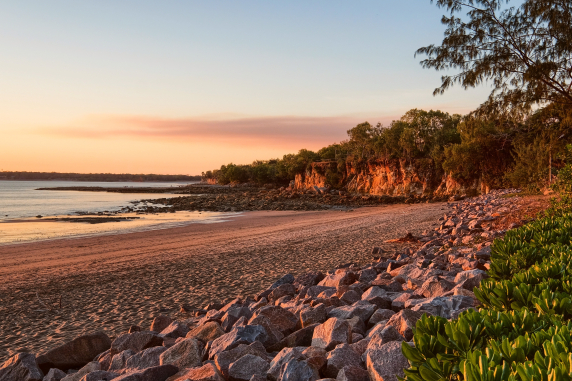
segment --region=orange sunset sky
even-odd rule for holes
[[[484,101],[489,89],[455,90],[434,98],[431,91],[440,84],[440,73],[422,69],[414,53],[419,47],[442,41],[441,11],[425,0],[275,2],[261,1],[121,1],[61,1],[2,2],[0,11],[0,171],[30,171],[197,174],[230,162],[245,164],[257,159],[270,159],[305,148],[314,150],[346,138],[346,131],[362,121],[389,123],[411,108],[438,109],[452,113],[466,113]]]

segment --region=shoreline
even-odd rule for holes
[[[358,209],[351,212],[321,211],[265,211],[245,213],[242,217],[223,224],[196,224],[159,230],[73,239],[61,239],[2,246],[0,257],[0,320],[5,322],[0,329],[0,359],[19,351],[40,352],[87,332],[102,328],[112,337],[133,324],[146,326],[158,312],[167,311],[177,315],[183,305],[199,308],[209,301],[256,294],[277,277],[287,272],[326,271],[348,262],[364,263],[372,260],[371,247],[383,247],[390,252],[398,250],[403,244],[388,244],[383,241],[404,236],[408,231],[418,235],[425,229],[433,227],[447,208],[446,204],[402,204]],[[46,309],[42,304],[52,305],[50,301],[55,303],[51,309]],[[61,298],[62,308],[57,302]]]

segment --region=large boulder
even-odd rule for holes
[[[413,337],[413,329],[416,323],[421,317],[425,312],[414,311],[405,309],[392,316],[389,320],[386,325],[387,327],[392,326],[407,340],[410,341]]]
[[[352,366],[346,366],[340,370],[336,378],[336,381],[370,381],[368,371],[360,367]]]
[[[353,273],[353,272],[341,269],[332,274],[328,275],[321,281],[320,281],[318,285],[328,287],[332,287],[336,288],[342,285],[350,285],[354,283],[358,278],[357,274]]]
[[[135,354],[128,358],[124,367],[130,370],[139,370],[161,365],[160,362],[160,358],[167,348],[162,346],[158,346],[156,347],[152,347]]]
[[[221,327],[217,322],[211,321],[197,327],[193,329],[187,333],[186,338],[195,338],[205,343],[212,341],[225,334]]]
[[[414,299],[406,302],[405,307],[409,308],[413,311],[427,312],[428,313],[435,316],[440,316],[449,319],[452,317],[452,313],[467,308],[476,306],[476,300],[470,297],[462,295],[455,295],[453,296],[428,298],[424,299]]]
[[[312,342],[314,330],[320,324],[314,324],[294,332],[281,340],[280,342],[268,348],[269,350],[274,351],[280,350],[286,347],[310,346]]]
[[[249,344],[258,341],[263,342],[267,340],[267,335],[264,327],[257,325],[246,325],[248,326],[234,328],[228,333],[214,340],[211,345],[209,351],[209,358],[212,359],[218,354],[224,351],[227,351],[236,347],[241,344]]]
[[[43,372],[40,369],[37,364],[35,355],[27,353],[19,353],[9,358],[6,362],[4,362],[0,368],[0,381],[41,381],[44,376]]]
[[[332,350],[337,344],[351,343],[351,327],[347,320],[335,318],[328,319],[325,323],[318,326],[314,329],[311,345],[316,347],[323,348],[327,350]]]
[[[359,300],[361,301],[356,302],[350,306],[346,306],[338,307],[333,309],[328,313],[328,317],[333,318],[331,317],[342,319],[350,319],[356,316],[360,318],[365,324],[377,308],[377,306],[365,301]]]
[[[125,374],[114,379],[114,381],[166,381],[170,377],[174,375],[178,372],[178,368],[172,365],[162,365],[135,372]]]
[[[306,327],[313,324],[318,323],[324,323],[327,319],[327,312],[326,308],[324,304],[319,304],[314,307],[310,307],[302,309],[299,314],[301,325],[302,327]]]
[[[229,377],[230,381],[249,381],[254,375],[265,376],[269,368],[269,362],[265,359],[251,354],[247,354],[231,364],[229,368]]]
[[[304,347],[294,347],[292,348],[285,348],[280,351],[272,360],[269,367],[267,373],[270,380],[274,381],[278,379],[283,365],[290,361],[292,359],[306,359],[302,354],[306,348]]]
[[[287,335],[291,333],[295,330],[298,323],[298,318],[293,313],[278,306],[265,306],[256,311],[250,320],[253,321],[259,316],[264,316],[268,318],[273,326],[277,328],[282,334]]]
[[[161,353],[158,365],[165,365],[170,364],[176,366],[180,369],[186,368],[197,367],[202,364],[202,346],[197,339],[189,338],[178,342],[173,346]]]
[[[98,370],[89,373],[83,376],[79,381],[101,381],[103,380],[110,381],[120,376],[119,375],[119,374],[112,372],[102,370]]]
[[[214,362],[218,370],[225,378],[229,378],[229,369],[230,365],[242,357],[249,354],[257,356],[262,358],[268,361],[268,356],[264,347],[260,342],[256,341],[249,345],[242,344],[230,350],[221,352],[214,357]]]
[[[313,367],[306,361],[297,359],[292,359],[283,366],[280,374],[277,381],[317,381],[320,377],[318,371]]]
[[[249,321],[249,324],[262,326],[266,332],[266,340],[263,341],[264,347],[269,348],[278,343],[284,338],[284,334],[275,326],[272,323],[269,318],[263,315],[259,315]]]
[[[224,377],[220,373],[215,366],[211,363],[206,363],[204,366],[187,369],[182,370],[175,375],[168,378],[166,381],[225,381]]]
[[[153,331],[158,333],[162,331],[170,325],[173,321],[171,318],[165,315],[160,315],[156,317],[155,317],[150,327],[150,331]]]
[[[56,368],[51,368],[41,381],[59,381],[64,378],[67,374],[61,370]]]
[[[111,354],[114,355],[123,351],[129,349],[137,353],[145,349],[162,345],[164,340],[159,333],[152,331],[142,331],[129,334],[129,333],[118,336],[111,344]]]
[[[335,349],[328,353],[327,360],[325,375],[327,377],[336,378],[340,370],[347,366],[361,367],[361,360],[359,354],[352,349],[348,344],[339,344]]]
[[[416,290],[415,294],[424,296],[426,298],[440,296],[451,290],[455,285],[448,281],[439,277],[431,277],[424,282],[421,287]]]
[[[127,360],[136,353],[132,350],[128,349],[126,350],[121,352],[117,354],[112,357],[111,362],[107,370],[112,371],[117,371],[125,368],[126,366]]]
[[[37,358],[38,365],[43,372],[47,373],[50,368],[56,368],[65,371],[69,369],[77,369],[82,367],[91,361],[97,356],[111,347],[111,340],[104,332],[97,332],[93,334],[80,336],[71,341],[60,346],[52,349]]]
[[[185,337],[185,336],[189,331],[189,327],[185,324],[174,321],[167,327],[161,331],[161,336],[168,338],[174,338]]]
[[[221,325],[222,329],[226,332],[230,331],[234,325],[241,317],[245,317],[248,321],[252,316],[252,313],[248,307],[240,306],[234,306],[228,309],[221,319]]]
[[[94,361],[89,363],[84,366],[77,372],[68,375],[61,380],[64,381],[80,381],[83,377],[92,372],[98,371],[101,370],[100,365],[98,362]]]
[[[366,358],[366,365],[371,381],[398,381],[398,376],[403,378],[404,374],[403,370],[409,367],[409,362],[402,353],[401,347],[402,343],[398,341],[393,341],[383,345],[377,349],[368,351]]]

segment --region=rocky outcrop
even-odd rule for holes
[[[346,163],[345,174],[343,181],[344,188],[349,192],[363,193],[377,195],[400,196],[430,196],[443,197],[457,195],[485,194],[489,192],[490,188],[478,179],[468,183],[460,183],[447,174],[443,174],[435,168],[434,162],[430,159],[423,159],[410,161],[401,159],[386,161],[372,160],[358,167],[354,166],[350,163]],[[321,162],[312,164],[310,169],[303,174],[296,175],[294,187],[298,190],[309,190],[315,187],[322,188],[327,187],[326,175],[329,170],[334,170],[337,164],[333,162]]]

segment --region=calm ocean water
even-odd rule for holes
[[[93,212],[116,211],[136,200],[170,197],[170,194],[131,193],[127,194],[99,192],[61,191],[40,191],[36,188],[72,186],[133,187],[177,187],[188,183],[143,183],[121,182],[85,182],[63,181],[10,181],[0,180],[0,244],[7,244],[59,238],[69,238],[105,234],[111,234],[160,229],[196,223],[208,223],[221,222],[238,215],[237,213],[195,212],[185,212],[135,215],[137,220],[96,224],[61,222],[45,222],[34,217],[40,215],[47,217],[52,216],[73,215],[79,212]],[[23,219],[28,222],[18,222]]]

